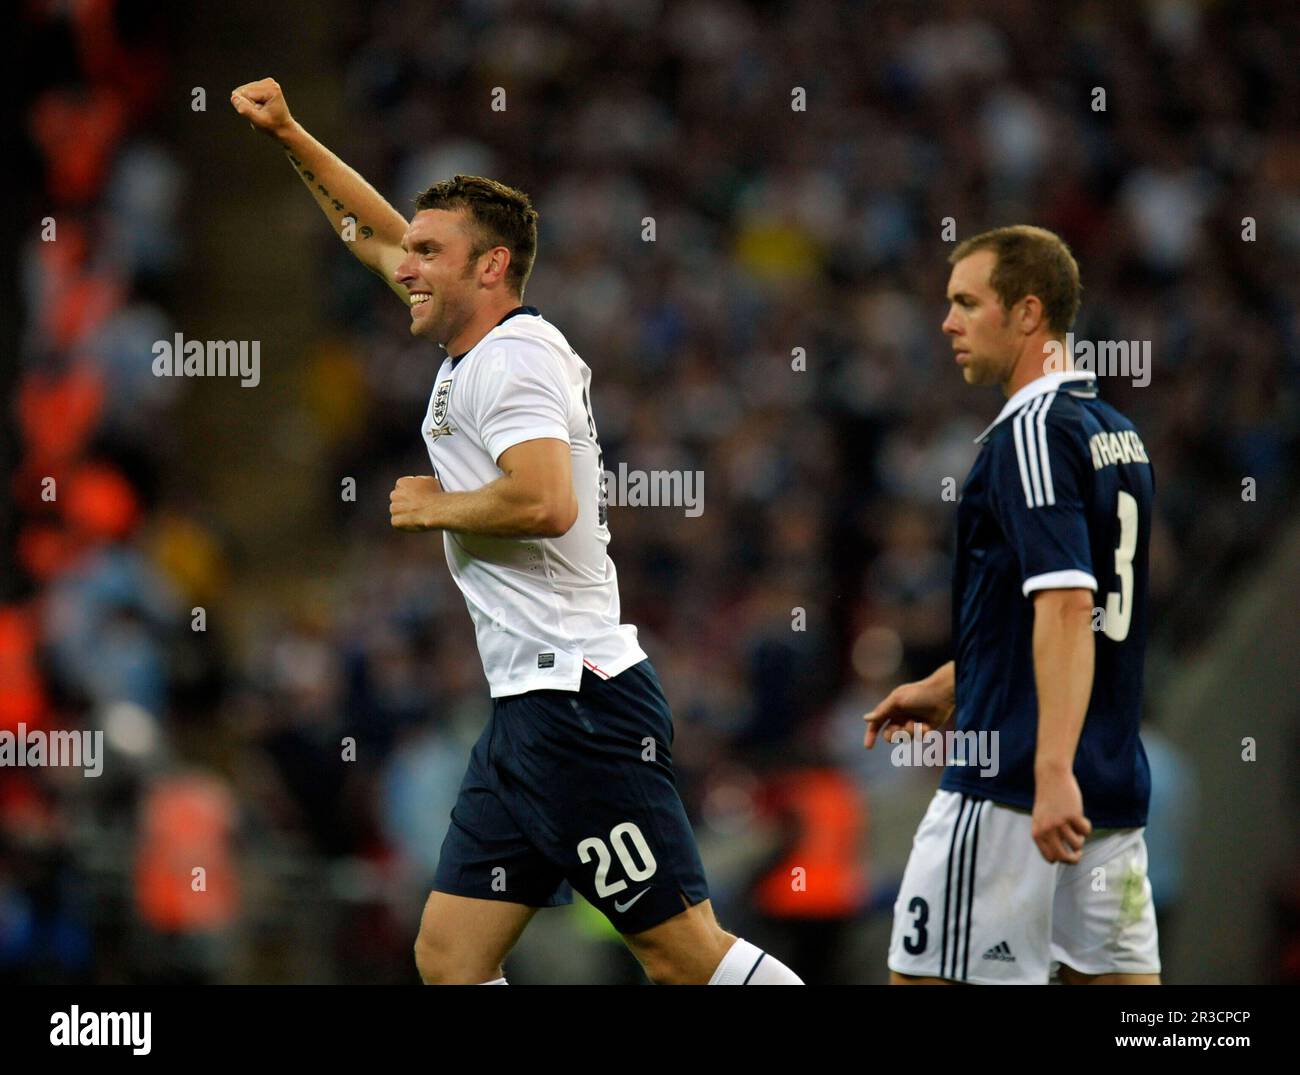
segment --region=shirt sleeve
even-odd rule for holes
[[[1079,434],[1066,419],[1053,413],[1051,396],[1040,397],[1006,422],[1010,427],[994,441],[992,504],[1020,567],[1023,595],[1046,589],[1085,588],[1096,591],[1087,519],[1087,500],[1090,463]]]
[[[545,348],[530,341],[507,338],[491,345],[485,352],[475,356],[476,365],[473,394],[479,438],[495,463],[509,447],[532,439],[553,438],[569,443],[570,392],[559,360]]]

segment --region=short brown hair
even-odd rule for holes
[[[470,257],[475,259],[494,246],[505,246],[510,252],[510,262],[507,271],[507,283],[522,297],[536,255],[538,215],[527,194],[494,180],[477,176],[456,175],[452,178],[435,184],[417,196],[415,203],[417,211],[436,209],[450,210],[463,209],[469,213],[476,234]]]
[[[1082,289],[1077,262],[1065,242],[1050,230],[1028,225],[1013,225],[984,232],[959,244],[948,259],[951,265],[978,251],[991,250],[997,257],[990,276],[990,283],[1006,310],[1027,296],[1034,295],[1042,302],[1049,328],[1055,333],[1064,334],[1073,324],[1079,308]]]

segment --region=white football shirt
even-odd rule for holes
[[[590,370],[559,331],[530,306],[513,310],[464,355],[443,360],[421,430],[435,471],[444,491],[474,491],[502,476],[496,460],[512,445],[538,438],[555,438],[569,443],[578,515],[572,528],[559,538],[501,538],[444,530],[444,546],[451,574],[464,596],[475,627],[481,661],[494,699],[538,689],[578,690],[584,667],[606,679],[645,659],[634,626],[621,624],[616,569],[606,550],[611,536],[606,521],[603,461],[590,408]]]

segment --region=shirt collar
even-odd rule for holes
[[[975,439],[976,444],[984,442],[996,426],[1031,400],[1038,396],[1064,389],[1084,395],[1093,396],[1097,395],[1096,374],[1091,371],[1072,370],[1045,374],[1023,386],[1008,400],[995,420]]]
[[[523,314],[533,316],[540,316],[540,311],[535,306],[520,305],[507,312],[492,328],[500,327],[504,322],[517,315]],[[455,356],[451,356],[452,369],[470,352],[467,351]]]

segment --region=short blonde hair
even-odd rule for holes
[[[979,251],[992,250],[997,259],[990,276],[990,284],[1006,310],[1028,295],[1035,295],[1043,305],[1049,328],[1055,333],[1064,335],[1073,325],[1079,308],[1082,289],[1077,263],[1066,243],[1054,233],[1046,229],[1029,225],[1013,225],[984,232],[959,244],[948,259],[951,265]]]

